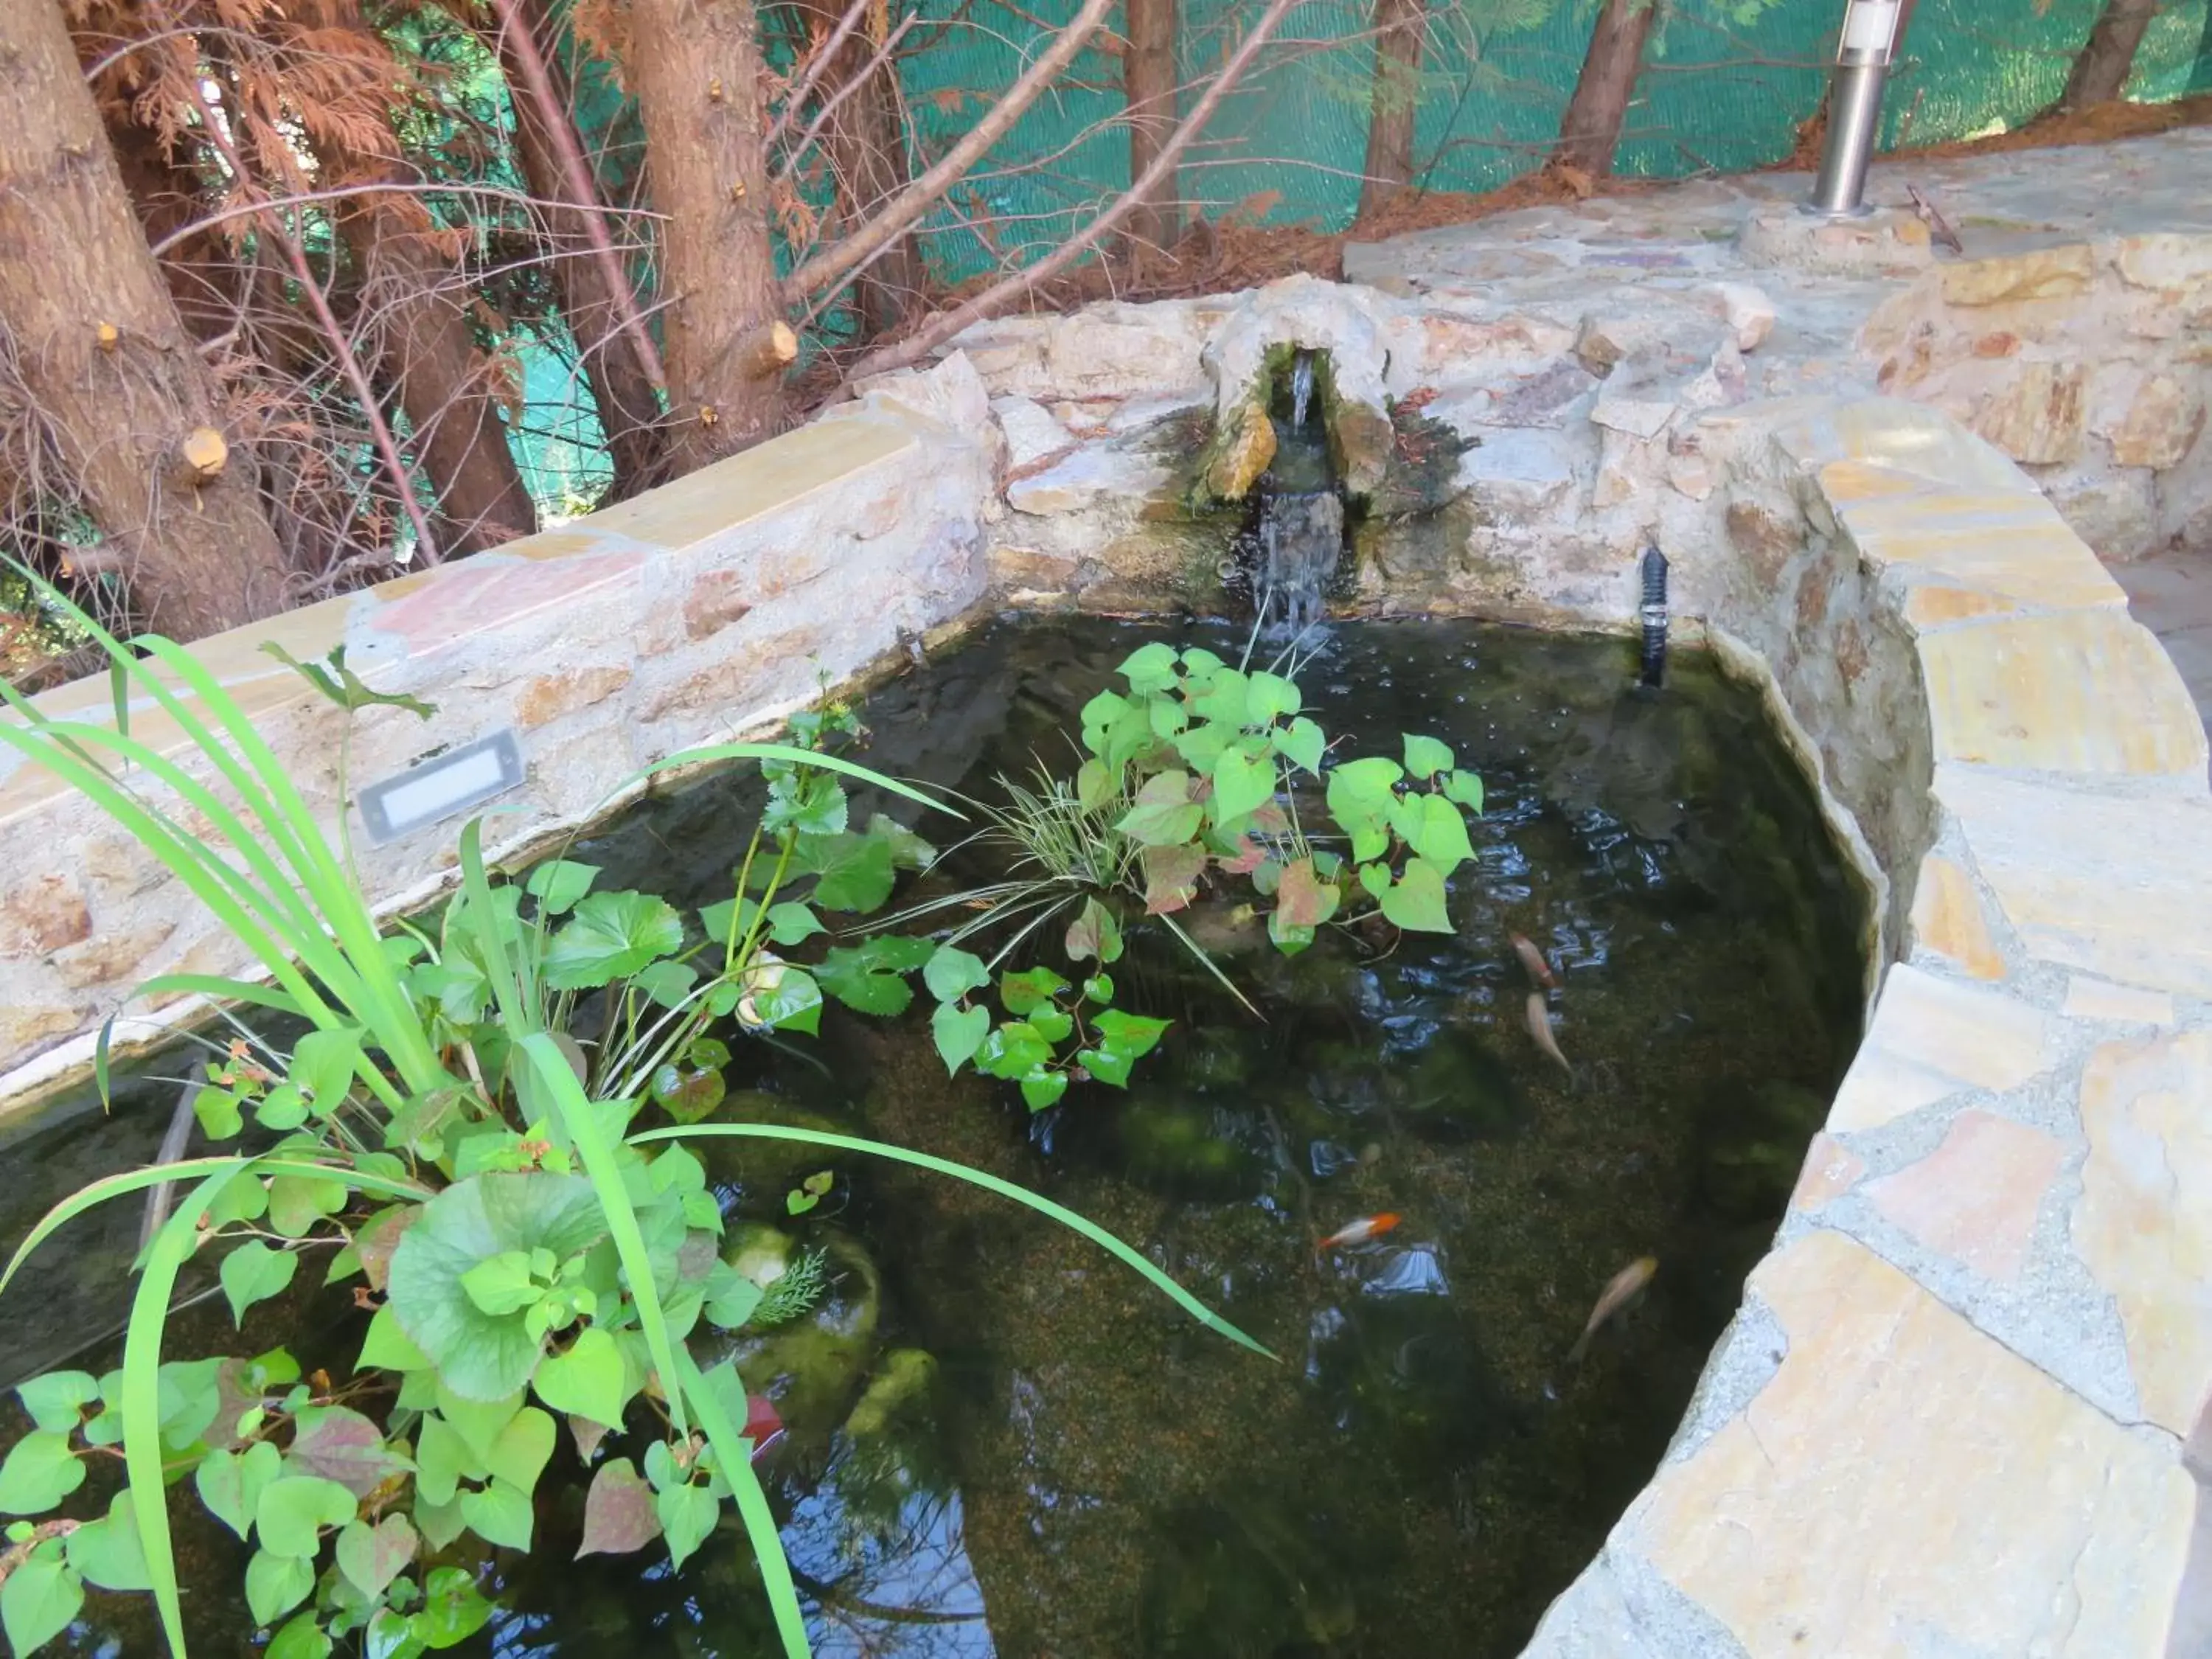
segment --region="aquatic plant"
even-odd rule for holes
[[[1072,781],[1040,771],[1036,788],[1007,786],[1008,805],[979,808],[990,822],[973,840],[1008,854],[1010,878],[928,901],[887,920],[891,925],[973,912],[925,955],[924,983],[938,1002],[931,1029],[944,1064],[1015,1082],[1033,1111],[1052,1106],[1078,1081],[1126,1087],[1132,1066],[1161,1041],[1168,1022],[1119,1008],[1110,967],[1121,958],[1130,912],[1156,919],[1233,994],[1242,994],[1176,918],[1209,884],[1246,879],[1278,950],[1292,955],[1313,945],[1321,929],[1376,914],[1400,931],[1447,932],[1446,878],[1473,855],[1464,812],[1481,811],[1482,783],[1437,738],[1406,733],[1401,756],[1331,760],[1332,744],[1291,674],[1231,665],[1212,650],[1152,642],[1133,652],[1117,670],[1127,690],[1100,691],[1081,711],[1081,763]],[[1022,944],[1065,919],[1058,940],[1067,969],[1006,966]],[[889,933],[864,946],[886,959],[908,942]],[[988,960],[965,945],[994,930],[999,942]]]
[[[318,1659],[352,1636],[379,1656],[414,1655],[465,1641],[492,1613],[470,1571],[429,1560],[465,1537],[526,1551],[537,1540],[533,1492],[554,1462],[564,1417],[580,1450],[625,1435],[643,1454],[599,1461],[586,1501],[586,1548],[633,1551],[660,1538],[679,1567],[735,1503],[788,1653],[806,1651],[805,1625],[766,1495],[751,1471],[747,1388],[732,1362],[701,1366],[685,1340],[702,1326],[737,1331],[775,1308],[719,1254],[724,1217],[685,1139],[774,1138],[873,1155],[974,1182],[1080,1231],[1214,1330],[1257,1348],[1129,1246],[1063,1207],[999,1179],[906,1148],[787,1126],[699,1121],[720,1106],[729,1046],[709,1029],[813,1033],[827,997],[877,1015],[902,1010],[928,940],[873,939],[802,967],[779,956],[828,931],[821,915],[872,910],[929,849],[887,817],[853,830],[838,773],[933,806],[928,797],[824,750],[852,722],[836,708],[794,721],[793,744],[721,744],[672,756],[648,771],[712,760],[757,760],[769,784],[729,898],[689,918],[651,894],[599,890],[592,866],[556,858],[510,881],[487,867],[477,819],[459,836],[460,889],[434,924],[380,927],[347,860],[246,715],[191,653],[159,637],[125,643],[76,615],[112,662],[116,721],[55,720],[0,685],[23,723],[0,726],[0,739],[79,790],[167,866],[252,956],[266,982],[176,974],[143,987],[279,1014],[307,1028],[286,1048],[231,1014],[232,1040],[213,1041],[194,1110],[210,1140],[269,1144],[107,1176],[52,1208],[0,1273],[1,1291],[60,1227],[105,1201],[187,1184],[140,1258],[119,1369],[47,1373],[17,1390],[34,1426],[0,1461],[0,1513],[15,1516],[0,1547],[0,1624],[20,1659],[68,1626],[88,1586],[152,1593],[170,1650],[186,1651],[165,1486],[188,1480],[207,1513],[252,1547],[244,1595],[275,1659]],[[308,1370],[284,1347],[246,1344],[246,1355],[163,1360],[164,1330],[184,1264],[210,1249],[236,1325],[295,1288],[306,1253],[320,1248],[368,1316],[352,1366]],[[129,733],[131,696],[151,698],[191,740],[198,765],[168,758]],[[58,1516],[95,1458],[120,1455],[128,1482],[98,1516]],[[378,700],[336,658],[300,670],[349,711]],[[650,1103],[674,1121],[638,1128]]]

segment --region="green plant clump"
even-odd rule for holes
[[[160,637],[121,642],[81,613],[72,617],[108,653],[117,690],[115,723],[52,719],[0,686],[22,719],[0,738],[75,787],[158,857],[254,957],[264,981],[169,975],[141,988],[286,1015],[307,1031],[284,1050],[232,1014],[229,1041],[212,1040],[196,1111],[209,1139],[269,1144],[106,1177],[51,1210],[0,1273],[0,1291],[68,1220],[104,1202],[177,1182],[185,1191],[141,1256],[119,1369],[47,1373],[17,1391],[34,1425],[0,1461],[0,1623],[18,1659],[51,1642],[80,1612],[87,1587],[151,1593],[171,1651],[186,1652],[165,1488],[179,1483],[251,1549],[243,1589],[271,1659],[319,1659],[342,1640],[386,1659],[456,1646],[491,1616],[477,1575],[489,1547],[537,1546],[536,1488],[552,1467],[588,1468],[584,1551],[665,1548],[679,1567],[735,1503],[788,1653],[808,1650],[803,1617],[768,1498],[751,1470],[746,1384],[729,1362],[702,1370],[686,1346],[693,1331],[774,1320],[805,1287],[769,1297],[721,1258],[722,1213],[686,1140],[711,1136],[786,1139],[870,1154],[972,1182],[1076,1228],[1214,1330],[1258,1348],[1127,1245],[1063,1207],[994,1177],[887,1144],[777,1125],[715,1121],[733,1037],[817,1030],[826,999],[875,1016],[902,1012],[918,970],[940,1000],[939,1046],[1019,1081],[1035,1102],[1055,1043],[1079,1034],[1066,983],[1047,971],[1001,985],[1011,1021],[960,1048],[942,1030],[979,987],[962,951],[896,933],[821,949],[830,923],[876,910],[931,849],[885,817],[854,827],[839,774],[934,806],[927,797],[823,750],[855,723],[836,708],[795,721],[793,743],[702,748],[659,763],[757,760],[769,786],[726,900],[689,916],[648,893],[600,890],[592,866],[556,858],[513,882],[487,869],[477,820],[459,837],[460,889],[434,923],[380,928],[357,877],[246,715],[189,653]],[[1166,893],[1218,860],[1267,870],[1273,753],[1318,765],[1320,737],[1281,722],[1288,685],[1138,654],[1136,697],[1096,703],[1081,800],[1134,799],[1116,823],[1150,889]],[[201,1251],[220,1255],[220,1285],[241,1332],[319,1261],[368,1314],[351,1364],[308,1371],[283,1346],[244,1340],[240,1354],[164,1359],[162,1337],[181,1267]],[[1361,880],[1410,926],[1440,918],[1440,860],[1462,848],[1372,771],[1331,796],[1360,827]],[[1094,899],[1067,933],[1099,966],[1083,988],[1080,1066],[1116,1082],[1164,1027],[1109,1008],[1103,969],[1117,949],[1110,914]],[[1273,860],[1286,943],[1327,920],[1340,860]],[[188,766],[131,737],[131,698],[162,708],[198,750]],[[337,659],[301,671],[349,711],[382,702],[428,716],[426,705],[372,692]],[[119,1459],[128,1481],[100,1514],[63,1514],[96,1459]],[[1412,833],[1405,858],[1385,852],[1398,823]]]

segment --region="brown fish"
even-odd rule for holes
[[[1618,1312],[1651,1281],[1659,1266],[1656,1258],[1648,1256],[1635,1261],[1615,1275],[1603,1291],[1588,1320],[1584,1329],[1568,1355],[1569,1363],[1578,1363],[1583,1358],[1595,1333],[1606,1321]]]
[[[1574,1076],[1573,1067],[1564,1054],[1554,1036],[1548,1008],[1541,992],[1530,992],[1526,1005],[1527,1023],[1530,1034],[1540,1048],[1548,1056],[1558,1062],[1571,1083]]]
[[[1509,934],[1510,940],[1525,969],[1537,985],[1547,989],[1556,988],[1557,981],[1543,951],[1524,935],[1513,932]]]

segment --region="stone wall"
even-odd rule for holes
[[[355,789],[503,727],[515,733],[528,775],[486,823],[487,849],[500,856],[604,814],[640,769],[684,748],[770,727],[793,708],[965,611],[985,591],[982,518],[999,459],[980,385],[959,366],[902,380],[790,435],[569,526],[196,644],[192,653],[246,710],[313,810],[334,814],[345,715],[260,648],[272,640],[304,661],[344,645],[349,665],[375,690],[420,696],[437,711],[428,721],[395,707],[357,714],[344,747]],[[94,1030],[155,974],[237,974],[248,961],[185,885],[87,803],[9,750],[0,765],[0,866],[34,874],[10,882],[0,917],[0,1113],[29,1103],[39,1086],[88,1064]],[[459,822],[446,821],[380,847],[369,845],[356,812],[355,846],[364,885],[387,914],[418,906],[453,878]],[[112,724],[104,676],[37,698],[49,717]],[[148,697],[132,709],[131,736],[200,772],[177,725]],[[196,1007],[177,996],[130,1004],[118,1046],[150,1041]]]

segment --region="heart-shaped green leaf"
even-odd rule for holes
[[[589,890],[599,872],[598,866],[576,861],[556,859],[544,861],[532,868],[525,884],[526,891],[538,901],[540,913],[550,917],[562,915],[574,908]]]
[[[307,1407],[296,1413],[295,1437],[285,1464],[288,1473],[311,1473],[337,1481],[359,1498],[366,1498],[394,1475],[407,1472],[412,1465],[389,1445],[377,1425],[358,1412],[342,1407]]]
[[[374,1528],[358,1519],[342,1528],[336,1541],[335,1558],[339,1570],[370,1602],[379,1600],[390,1583],[413,1561],[419,1541],[415,1528],[404,1515],[386,1514]]]
[[[317,1476],[283,1475],[262,1488],[255,1511],[257,1535],[264,1550],[280,1556],[312,1558],[318,1553],[320,1528],[341,1525],[355,1517],[357,1504],[355,1495],[336,1481]]]
[[[472,1577],[464,1569],[448,1566],[434,1569],[425,1577],[423,1606],[410,1617],[410,1632],[431,1650],[441,1650],[456,1646],[480,1630],[491,1618],[494,1607],[477,1589]]]
[[[1191,799],[1194,787],[1189,775],[1176,769],[1160,774],[1147,781],[1139,791],[1134,806],[1117,823],[1116,829],[1143,846],[1166,846],[1188,842],[1198,832],[1204,817],[1202,807]]]
[[[1396,883],[1381,897],[1381,908],[1387,921],[1407,931],[1448,933],[1453,931],[1447,914],[1444,880],[1440,869],[1417,856],[1408,860]]]
[[[565,1352],[550,1356],[541,1363],[532,1383],[537,1395],[551,1409],[620,1429],[628,1395],[625,1365],[613,1336],[595,1327],[584,1329]]]
[[[947,945],[938,947],[924,967],[924,982],[933,996],[942,1002],[955,1002],[969,992],[990,983],[989,970],[977,956],[957,947]]]
[[[131,1494],[127,1490],[115,1494],[105,1517],[76,1528],[66,1540],[67,1562],[86,1581],[103,1589],[117,1591],[143,1591],[153,1589],[153,1582],[140,1540]]]
[[[957,1073],[961,1065],[972,1059],[989,1032],[991,1023],[990,1011],[981,1006],[963,1008],[950,1001],[939,1004],[932,1018],[932,1033],[936,1049],[950,1073]]]
[[[273,1636],[261,1659],[329,1659],[334,1645],[311,1610],[290,1620]],[[373,1638],[366,1650],[372,1659],[389,1659],[392,1649],[378,1649]],[[387,1613],[391,1610],[380,1608],[379,1613]]]
[[[1448,745],[1431,737],[1403,733],[1405,772],[1415,780],[1427,780],[1438,773],[1450,770],[1454,765],[1453,752]]]
[[[67,1628],[82,1610],[84,1598],[80,1574],[67,1564],[58,1546],[49,1544],[18,1563],[0,1587],[0,1624],[17,1659],[28,1659],[34,1650]]]
[[[66,1432],[76,1427],[83,1408],[99,1400],[98,1382],[90,1373],[80,1370],[60,1370],[34,1377],[19,1385],[15,1392],[37,1429],[52,1432]]]
[[[1124,946],[1120,928],[1114,914],[1097,896],[1087,897],[1075,921],[1069,927],[1063,944],[1069,958],[1078,963],[1095,957],[1103,966],[1109,965],[1120,958]]]
[[[258,1625],[268,1626],[302,1601],[313,1590],[316,1575],[311,1559],[276,1553],[264,1548],[257,1551],[248,1562],[245,1576],[245,1586],[249,1610]]]
[[[1326,750],[1326,738],[1322,728],[1310,719],[1301,717],[1291,721],[1288,726],[1275,729],[1271,734],[1270,741],[1277,752],[1310,773],[1318,775],[1322,759]]]
[[[248,1538],[262,1492],[281,1474],[283,1458],[276,1444],[263,1440],[236,1454],[226,1449],[213,1450],[202,1461],[195,1474],[195,1486],[208,1511],[244,1540]]]
[[[662,1489],[655,1497],[655,1511],[669,1547],[672,1565],[678,1567],[711,1534],[720,1511],[720,1504],[703,1486],[681,1482]]]
[[[1030,1112],[1042,1111],[1054,1103],[1066,1093],[1069,1080],[1063,1072],[1040,1071],[1021,1079],[1020,1089],[1024,1100]]]
[[[495,1480],[483,1490],[463,1492],[459,1499],[461,1513],[471,1530],[495,1546],[525,1551],[531,1547],[535,1513],[529,1493],[502,1480]]]
[[[11,1448],[0,1468],[0,1514],[30,1516],[41,1514],[58,1504],[85,1481],[85,1465],[71,1452],[68,1434],[40,1431],[26,1435]]]
[[[1214,762],[1212,774],[1214,789],[1206,806],[1216,825],[1232,823],[1274,797],[1277,776],[1272,762],[1254,760],[1235,749],[1227,749]]]
[[[592,1553],[622,1554],[638,1550],[662,1533],[652,1489],[628,1458],[617,1458],[602,1466],[593,1478],[586,1495],[582,1541],[576,1553],[578,1558]]]

